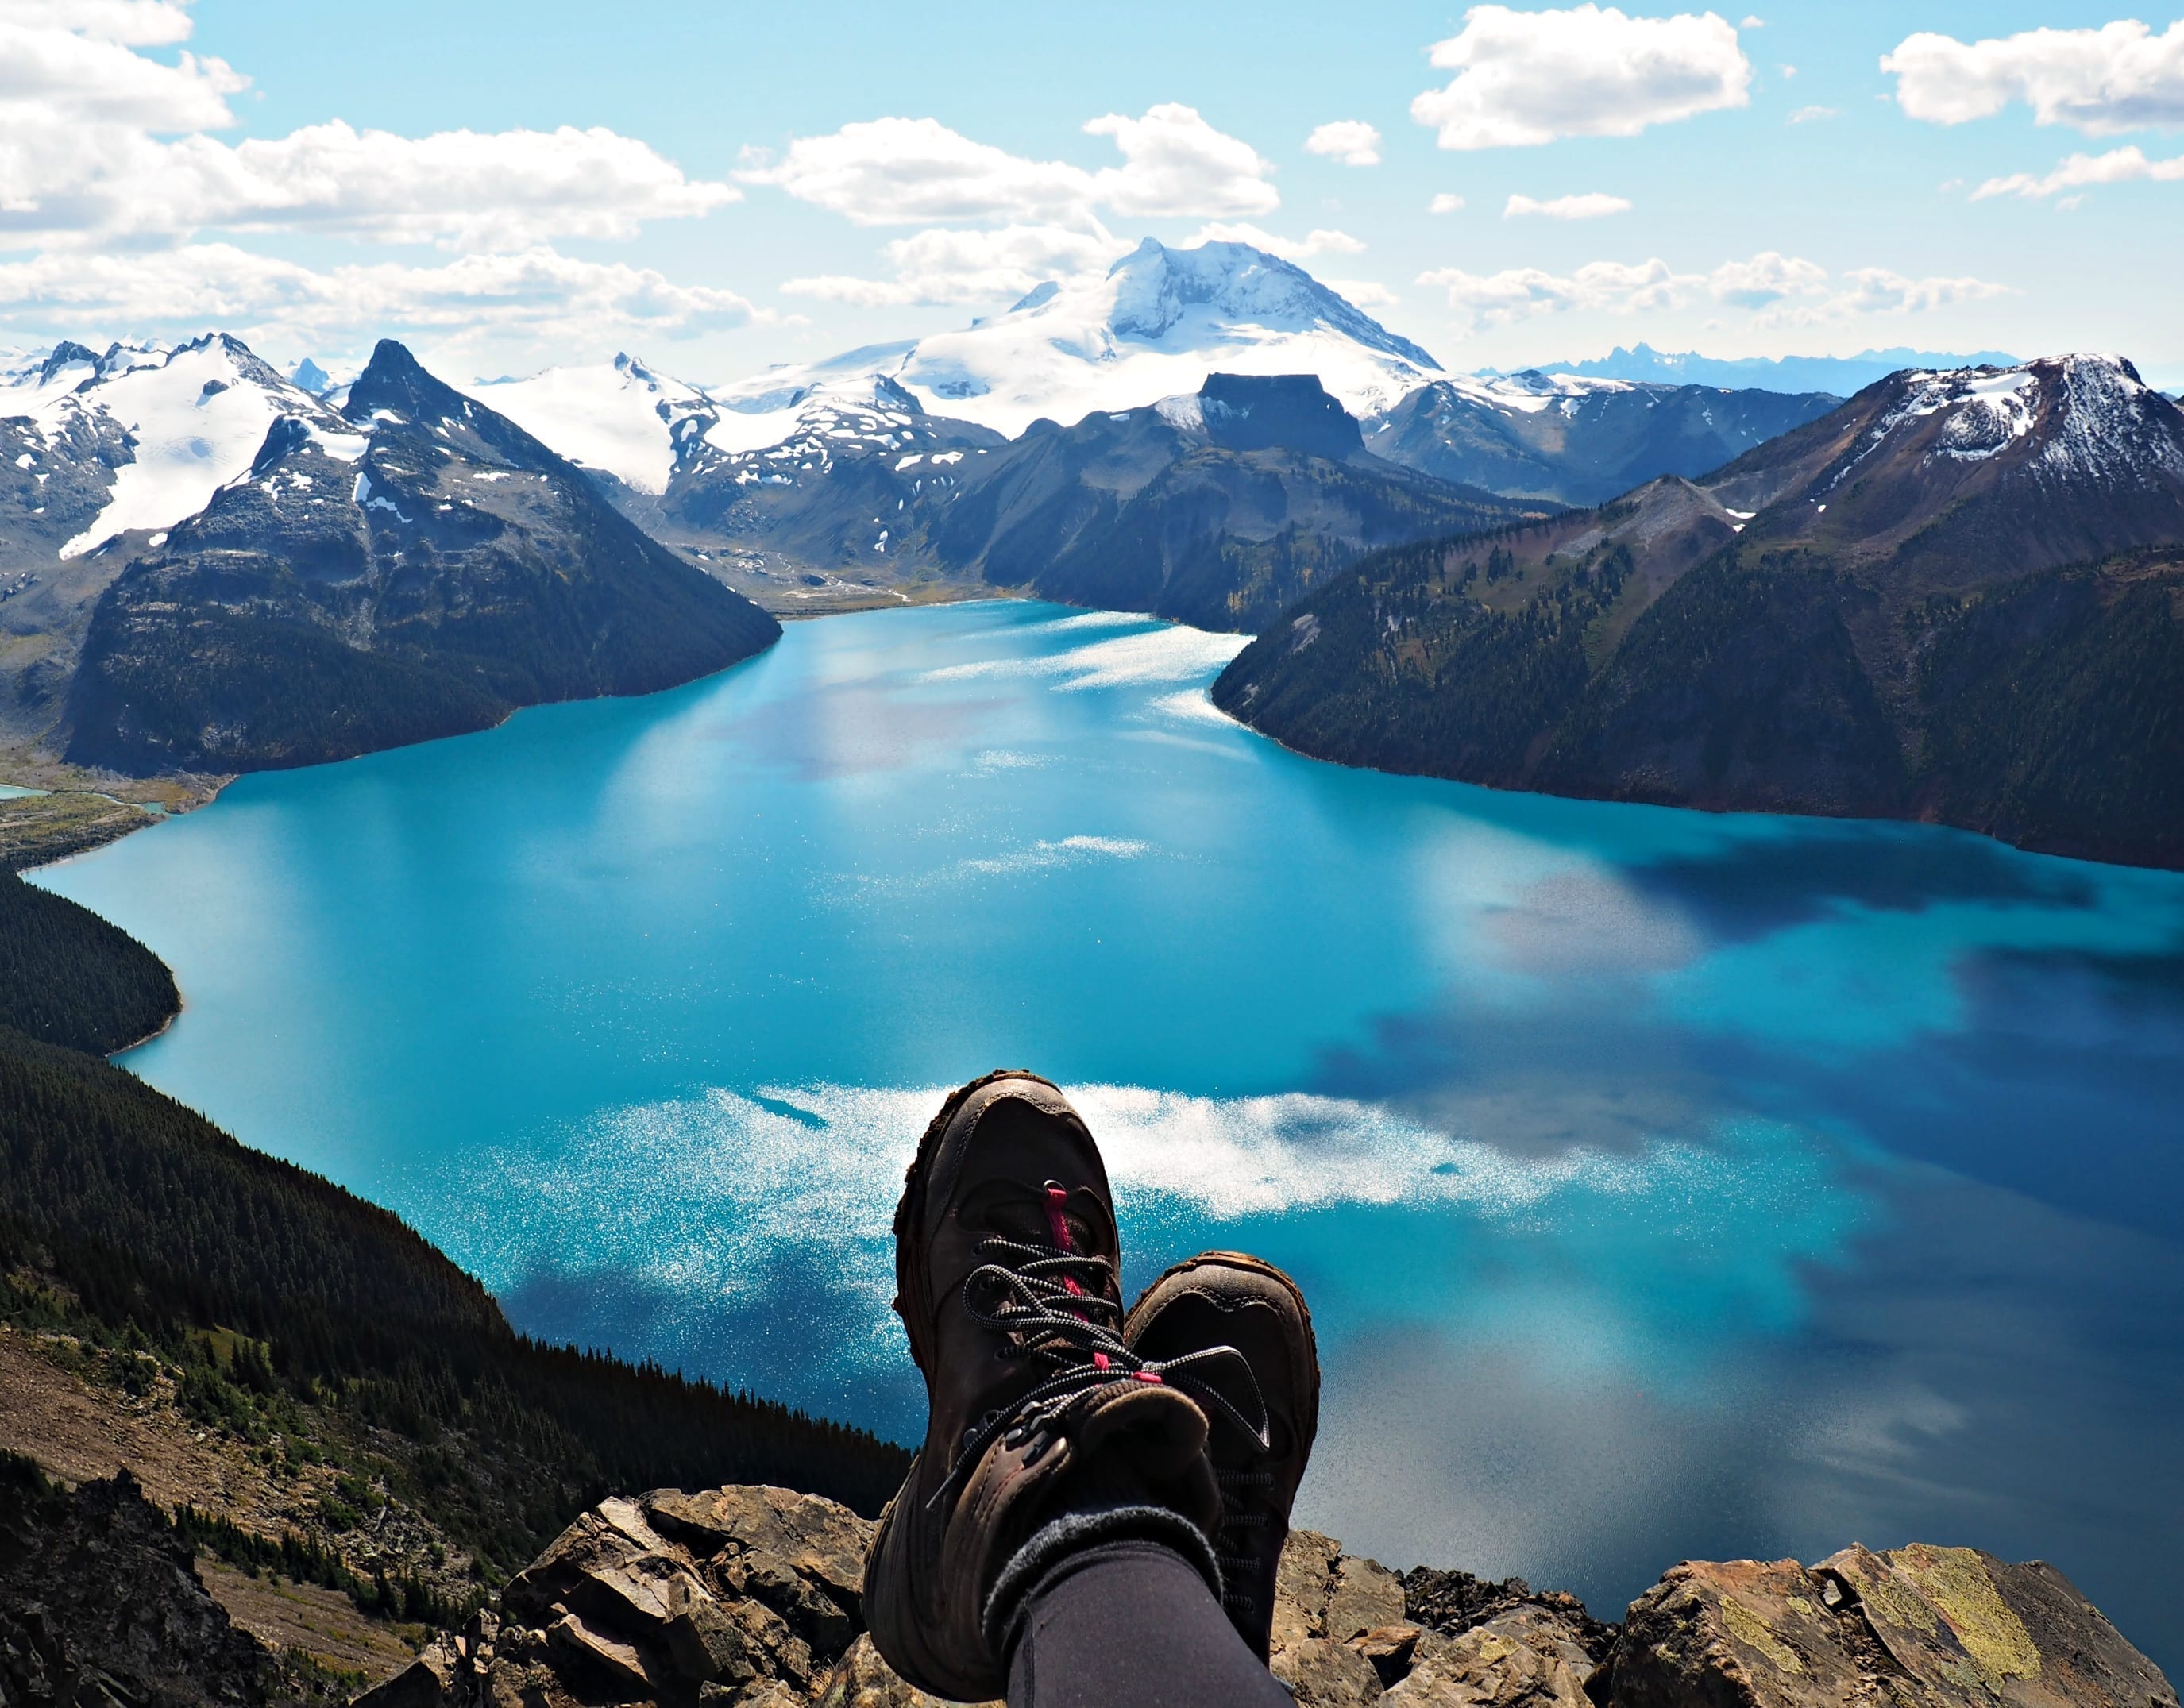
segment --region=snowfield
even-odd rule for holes
[[[610,363],[549,369],[527,379],[480,381],[464,389],[571,461],[611,475],[635,491],[656,495],[664,492],[675,466],[677,431],[683,422],[695,418],[710,422],[716,409],[700,388],[658,374],[627,354],[618,353]]]

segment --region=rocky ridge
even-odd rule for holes
[[[1855,1545],[1809,1568],[1792,1561],[1681,1564],[1639,1599],[1619,1628],[1595,1621],[1572,1596],[1421,1567],[1402,1577],[1319,1534],[1292,1534],[1279,1582],[1273,1668],[1305,1708],[1649,1708],[1702,1703],[1718,1708],[2178,1708],[2176,1690],[2059,1573],[2044,1564],[2012,1565],[1973,1549],[1916,1545],[1880,1555]],[[605,1500],[583,1515],[460,1635],[443,1635],[405,1672],[359,1699],[356,1708],[595,1708],[644,1703],[754,1708],[923,1708],[934,1701],[893,1675],[862,1632],[862,1563],[872,1525],[833,1502],[774,1488],[731,1487]]]

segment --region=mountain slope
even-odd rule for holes
[[[1695,485],[1661,481],[1611,506],[1487,539],[1446,541],[1375,555],[1319,592],[1241,654],[1215,686],[1216,704],[1304,750],[1334,759],[1557,793],[1724,808],[1938,819],[2055,851],[2158,865],[2184,860],[2184,416],[2115,359],[2076,357],[2011,370],[1901,375]]]
[[[1366,444],[1375,454],[1444,479],[1506,494],[1593,505],[1663,475],[1694,478],[1836,408],[1841,400],[1828,394],[1645,385],[1534,371],[1488,381],[1465,376],[1432,381],[1366,425]]]
[[[654,542],[613,509],[588,477],[515,426],[427,375],[399,344],[382,341],[337,417],[312,401],[274,422],[248,471],[127,570],[101,597],[68,701],[70,759],[138,772],[170,767],[230,771],[306,764],[489,725],[518,705],[588,695],[650,692],[722,667],[771,643],[779,627],[747,602]]]
[[[1041,424],[1003,450],[963,465],[961,486],[933,505],[925,537],[935,559],[998,585],[1017,586],[1066,602],[1145,611],[1217,629],[1252,631],[1363,549],[1460,527],[1490,526],[1523,516],[1524,507],[1402,470],[1364,452],[1357,424],[1311,376],[1263,377],[1215,374],[1195,394],[1145,409],[1096,414],[1067,429]]]

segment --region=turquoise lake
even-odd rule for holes
[[[1067,1085],[1103,1139],[1118,1187],[1130,1287],[1204,1245],[1253,1248],[1294,1271],[1313,1302],[1328,1380],[1323,1435],[1298,1516],[1399,1567],[1422,1561],[1574,1588],[1607,1616],[1680,1558],[1802,1555],[1922,1538],[2053,1561],[2172,1673],[2184,1658],[2184,876],[2038,858],[1949,831],[1574,803],[1337,768],[1295,756],[1213,712],[1204,689],[1241,641],[1127,617],[999,601],[805,621],[760,659],[666,695],[531,709],[494,732],[235,784],[216,804],[38,876],[136,934],[176,967],[187,1011],[125,1064],[237,1134],[389,1205],[493,1287],[519,1327],[661,1361],[911,1438],[923,1401],[893,1316],[889,1217],[914,1139],[945,1087],[994,1065],[1031,1065]]]

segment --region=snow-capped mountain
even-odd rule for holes
[[[131,561],[97,601],[67,698],[67,757],[136,773],[166,768],[233,771],[315,762],[490,725],[519,705],[605,693],[643,693],[717,670],[767,645],[780,631],[772,619],[660,545],[616,511],[594,481],[513,422],[440,382],[392,341],[381,343],[337,414],[311,398],[271,425],[242,474]]]
[[[713,394],[738,409],[855,370],[893,379],[933,414],[955,416],[1014,437],[1042,416],[1070,426],[1093,412],[1144,407],[1165,396],[1195,393],[1209,373],[1312,374],[1354,415],[1375,415],[1442,371],[1427,351],[1387,330],[1301,268],[1241,242],[1213,242],[1174,250],[1149,238],[1098,279],[1042,284],[1005,312],[959,330],[841,357],[819,369],[778,368]]]
[[[1661,385],[1530,370],[1506,376],[1458,376],[1432,381],[1366,425],[1366,443],[1375,454],[1446,479],[1511,496],[1542,498],[1583,506],[1596,503],[1663,476],[1697,478],[1763,442],[1825,414],[1841,402],[1831,395]]]
[[[1830,414],[1744,455],[1708,483],[1718,499],[1738,509],[1763,512],[1748,539],[1793,540],[1864,563],[1884,559],[1952,577],[1962,568],[1986,577],[2099,558],[2126,548],[2184,542],[2184,411],[2143,382],[2130,362],[2113,354],[2074,354],[2008,367],[1905,371],[1869,388]]]
[[[35,364],[21,364],[0,393],[0,513],[12,525],[0,531],[0,552],[14,559],[71,559],[98,549],[121,533],[167,529],[203,508],[218,488],[248,470],[271,423],[283,414],[323,412],[319,402],[228,335],[214,333],[173,348],[114,344],[103,353],[64,341]]]

